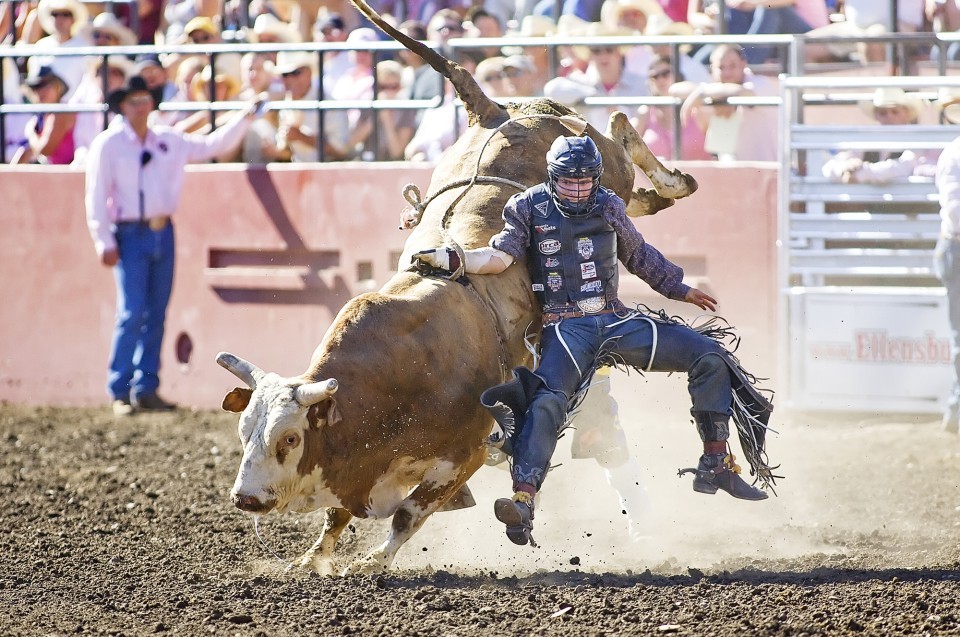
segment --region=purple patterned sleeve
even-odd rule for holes
[[[518,193],[510,198],[503,209],[504,228],[490,239],[489,246],[502,251],[516,259],[520,259],[525,256],[529,246],[531,211],[528,198],[522,193]]]
[[[606,220],[615,230],[617,235],[618,257],[628,271],[645,281],[653,290],[670,299],[683,300],[690,287],[683,283],[683,269],[671,262],[660,252],[648,243],[626,215],[624,201],[618,197],[611,197],[603,211]]]

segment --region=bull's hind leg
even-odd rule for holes
[[[373,573],[387,571],[392,564],[397,552],[420,528],[430,515],[439,510],[452,498],[458,494],[470,476],[482,465],[486,455],[485,449],[480,448],[465,466],[457,467],[447,462],[441,462],[432,470],[426,474],[420,484],[400,504],[392,518],[391,528],[386,541],[361,560],[354,563],[344,570],[343,575],[358,573]]]
[[[307,551],[295,562],[295,566],[303,568],[311,568],[321,575],[333,575],[332,555],[337,542],[340,536],[353,516],[346,509],[338,508],[328,508],[325,512],[323,529],[321,535],[311,548]]]
[[[635,189],[626,210],[629,216],[641,216],[653,214],[673,204],[673,200],[691,195],[697,188],[697,183],[693,177],[676,169],[669,171],[650,150],[622,112],[617,111],[611,115],[605,136],[622,146],[629,157],[649,179],[654,189]]]

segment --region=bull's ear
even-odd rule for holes
[[[221,405],[222,409],[229,412],[240,413],[246,408],[252,395],[252,389],[237,387],[225,395]]]
[[[336,400],[331,398],[328,402],[329,402],[326,415],[326,421],[328,425],[332,425],[342,421],[342,414],[339,408]]]

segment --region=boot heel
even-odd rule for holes
[[[698,477],[693,479],[693,490],[696,492],[706,494],[714,494],[718,491],[718,487],[712,483]]]

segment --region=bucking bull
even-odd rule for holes
[[[235,506],[251,514],[326,509],[322,536],[296,563],[326,575],[332,571],[332,555],[339,536],[352,518],[393,518],[386,541],[343,573],[388,570],[398,550],[434,512],[474,505],[466,482],[484,463],[493,420],[478,400],[483,390],[507,380],[511,369],[529,361],[524,337],[539,324],[539,311],[525,267],[512,267],[497,276],[469,276],[456,281],[423,276],[406,268],[413,253],[445,243],[465,249],[483,246],[502,226],[501,212],[508,197],[545,179],[545,154],[556,137],[584,130],[596,142],[604,158],[603,184],[626,201],[630,216],[650,215],[695,191],[696,183],[690,175],[668,170],[651,154],[623,113],[612,114],[605,134],[585,124],[573,111],[546,98],[503,107],[487,97],[465,69],[393,28],[361,0],[352,2],[382,30],[415,52],[451,82],[469,115],[469,127],[436,166],[426,200],[418,204],[419,223],[405,245],[398,272],[378,291],[357,296],[342,308],[314,353],[308,370],[290,379],[269,373],[229,353],[221,353],[216,361],[247,384],[228,392],[221,406],[240,415],[239,431],[244,456],[231,494]],[[634,164],[648,177],[654,189],[634,189]]]

